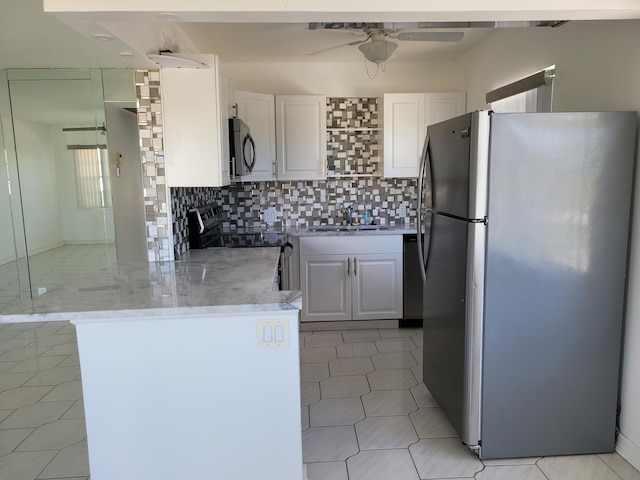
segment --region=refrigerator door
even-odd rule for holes
[[[430,252],[427,263],[427,279],[424,291],[423,314],[423,346],[424,350],[423,373],[424,382],[466,445],[478,446],[480,431],[480,406],[482,327],[482,293],[484,281],[484,247],[487,227],[482,223],[476,223],[437,214],[427,214],[425,223],[430,225]]]
[[[423,297],[423,346],[424,350],[423,367],[423,381],[442,409],[447,417],[458,433],[463,431],[463,413],[465,350],[466,336],[465,313],[467,254],[467,234],[468,222],[436,214],[426,214],[424,222],[430,225],[429,256],[427,260],[427,277]]]
[[[426,268],[423,321],[424,349],[424,381],[462,438],[469,445],[477,445],[479,437],[482,333],[482,303],[483,299],[486,196],[488,125],[488,112],[477,112],[429,127],[430,146],[428,167],[433,203],[433,208],[426,208],[424,213],[425,235],[424,253]]]
[[[601,113],[495,114],[492,119],[490,159],[491,168],[486,270],[482,404],[482,458],[522,457],[610,452],[614,450],[620,352],[636,130],[636,112],[609,112]]]

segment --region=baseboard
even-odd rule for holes
[[[30,250],[29,255],[33,256],[50,250],[64,246],[66,244],[63,242],[55,242],[57,243],[47,245],[36,249]],[[16,256],[11,256],[0,259],[0,265],[4,265],[16,261]],[[17,253],[17,259],[24,259],[26,256],[24,252]]]
[[[390,328],[398,328],[399,324],[399,320],[360,320],[356,321],[334,321],[312,322],[300,322],[300,331],[306,332],[311,331],[343,330],[356,329],[367,329]]]
[[[617,438],[615,450],[620,455],[636,469],[640,471],[640,446],[637,445],[622,434],[619,434]]]
[[[48,251],[65,246],[99,245],[116,246],[112,240],[105,243],[105,239],[99,239],[97,240],[67,241],[59,242],[35,249],[30,250],[29,255],[32,256],[47,252]],[[8,257],[0,258],[0,265],[4,265],[16,261],[16,256],[10,256]],[[18,254],[18,259],[23,259],[26,257],[24,252]]]
[[[30,249],[29,251],[29,255],[32,256],[39,254],[61,247],[65,245],[65,242],[61,241],[62,242],[57,242],[53,244],[51,244],[35,249]]]
[[[115,245],[115,239],[107,239],[105,242],[105,239],[97,239],[93,240],[89,239],[90,240],[65,240],[64,245],[76,246],[81,245]]]

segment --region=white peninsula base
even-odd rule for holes
[[[298,310],[268,310],[259,312],[203,314],[75,320],[81,364],[91,475],[92,480],[260,479],[265,480],[303,479],[301,435]],[[274,322],[288,330],[286,342],[264,344],[263,321]]]

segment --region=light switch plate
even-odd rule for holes
[[[289,348],[289,323],[288,319],[262,319],[257,321],[257,348],[276,349]]]

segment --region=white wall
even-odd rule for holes
[[[14,119],[14,125],[23,210],[24,214],[27,245],[30,253],[40,252],[63,244],[60,209],[58,198],[57,173],[49,126],[32,122],[27,122]]]
[[[638,32],[640,21],[622,21],[612,22],[603,21],[599,22],[574,22],[555,29],[500,30],[470,51],[463,60],[467,65],[468,91],[467,104],[470,110],[486,107],[485,98],[486,92],[554,64],[556,68],[554,110],[637,110],[640,105],[640,91],[637,87],[640,76],[640,43]]]
[[[501,30],[474,48],[465,58],[468,70],[467,106],[469,110],[484,108],[486,92],[554,64],[556,68],[554,111],[609,110],[640,110],[640,21],[620,21],[616,22],[596,22],[570,23],[556,29],[514,30]],[[640,468],[640,296],[634,294],[640,287],[640,195],[636,194],[634,211],[629,280],[626,333],[623,359],[621,431],[617,448],[636,468]],[[639,175],[636,179],[636,189],[640,184]]]
[[[2,226],[0,229],[0,265],[15,260],[15,245],[13,235],[9,192],[8,185],[7,171],[4,165],[0,164],[0,226]],[[5,148],[3,136],[3,127],[4,119],[0,118],[0,152],[3,152]]]
[[[455,61],[387,63],[385,72],[379,71],[374,80],[367,77],[364,61],[353,63],[254,64],[246,64],[224,63],[223,69],[238,90],[275,94],[324,94],[328,96],[350,96],[373,97],[386,93],[401,92],[441,92],[464,91],[466,86],[463,64]],[[372,63],[367,62],[371,75],[376,71]]]

